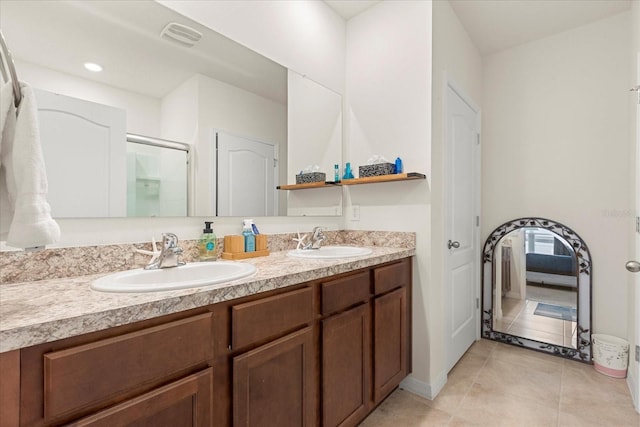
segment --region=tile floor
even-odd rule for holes
[[[549,290],[527,286],[527,299],[523,300],[506,297],[502,299],[503,318],[494,321],[494,330],[562,346],[575,347],[577,338],[576,322],[562,320],[533,314],[539,301],[557,305],[575,306],[570,299],[563,302],[563,291]],[[530,287],[540,294],[536,297],[530,297]],[[575,301],[575,292],[571,297],[571,292],[564,292]],[[543,293],[548,291],[549,295]]]
[[[398,388],[362,423],[361,427],[486,426],[585,427],[640,427],[640,415],[634,410],[626,380],[607,377],[595,371],[593,366],[484,339],[475,343],[450,372],[447,384],[433,402]]]

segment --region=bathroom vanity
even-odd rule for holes
[[[121,295],[102,294],[86,289],[92,278],[75,278],[73,286],[93,307],[90,314],[68,317],[69,328],[58,329],[65,337],[59,340],[49,326],[64,324],[63,318],[42,326],[40,336],[36,336],[38,325],[23,326],[12,333],[2,330],[5,343],[0,358],[2,425],[40,426],[57,425],[143,425],[166,426],[208,425],[215,426],[355,426],[369,413],[411,372],[411,258],[414,249],[373,248],[373,254],[351,260],[296,260],[281,252],[253,261],[259,270],[255,276],[224,286],[160,293]],[[118,301],[123,312],[134,313],[139,307],[148,313],[130,316],[141,320],[115,325],[118,314],[98,307]],[[20,344],[20,329],[38,343]],[[103,319],[102,326],[91,326],[89,319]],[[84,321],[87,333],[75,333]],[[61,286],[60,279],[52,284],[52,291]]]

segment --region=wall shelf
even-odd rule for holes
[[[295,190],[315,188],[337,187],[340,186],[340,181],[337,182],[330,181],[326,182],[318,182],[298,184],[283,185],[275,187],[279,190]]]
[[[295,184],[278,186],[277,189],[282,190],[295,190],[315,188],[319,188],[336,187],[344,185],[353,185],[377,183],[383,182],[404,181],[422,179],[426,179],[426,175],[414,172],[410,172],[408,173],[384,175],[344,180],[335,182],[331,181],[300,184]]]
[[[421,179],[426,179],[426,175],[414,172],[410,172],[408,173],[394,174],[374,176],[368,177],[345,180],[341,181],[341,185],[354,185],[375,183],[386,182],[399,181],[403,181]]]

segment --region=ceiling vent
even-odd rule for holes
[[[163,29],[161,33],[161,37],[165,38],[178,43],[186,47],[192,47],[202,38],[202,34],[194,29],[184,25],[176,23],[168,23]]]

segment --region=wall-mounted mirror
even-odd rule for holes
[[[591,362],[591,258],[585,242],[570,228],[557,222],[542,218],[520,218],[503,224],[494,230],[486,240],[483,251],[482,320],[482,337],[589,363]]]
[[[38,102],[49,94],[40,115],[60,111],[65,115],[51,116],[41,136],[47,169],[61,171],[48,179],[50,196],[58,191],[75,194],[79,203],[86,198],[72,185],[85,181],[89,170],[103,169],[112,181],[102,183],[103,187],[125,189],[132,179],[119,171],[126,171],[126,134],[190,145],[189,194],[178,197],[165,189],[157,187],[186,177],[145,183],[145,191],[160,197],[171,193],[171,200],[160,201],[165,205],[188,200],[187,205],[163,211],[122,207],[128,200],[106,201],[108,208],[98,213],[84,207],[70,211],[51,202],[53,217],[121,217],[134,213],[173,217],[181,210],[192,216],[215,216],[341,215],[341,194],[340,190],[319,196],[320,205],[305,203],[292,204],[286,191],[275,191],[277,185],[289,182],[296,171],[315,163],[331,177],[335,163],[341,164],[342,102],[340,95],[197,23],[154,1],[66,1],[32,2],[3,0],[0,24],[15,60],[19,78],[38,89]],[[98,123],[96,132],[104,137],[104,143],[87,148],[51,146],[49,131],[52,126],[60,134],[63,123],[72,123],[71,116],[85,128]],[[76,120],[90,110],[108,108],[109,126],[93,116]],[[99,74],[82,68],[85,62],[99,63],[104,68]],[[59,106],[84,101],[72,112]],[[68,127],[66,135],[78,135],[78,127]],[[148,165],[158,161],[149,153],[146,161]],[[319,157],[307,158],[305,153],[314,153]],[[58,158],[48,158],[52,152],[58,152]]]

